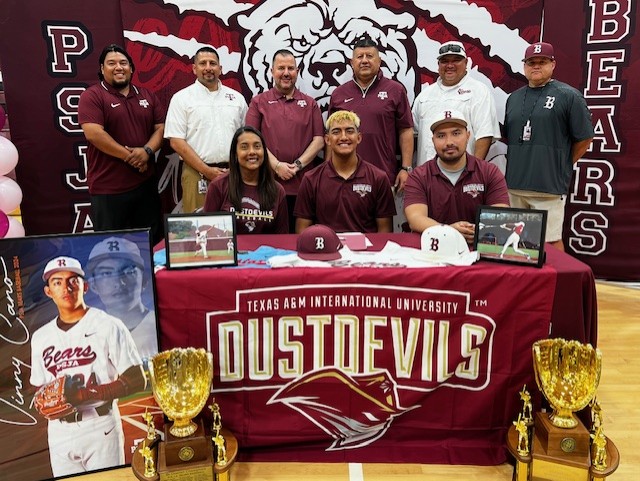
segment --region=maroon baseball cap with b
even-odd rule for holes
[[[532,44],[526,49],[525,54],[523,61],[524,62],[531,58],[536,57],[546,57],[554,61],[554,50],[553,46],[549,43],[543,42],[538,42],[533,44]]]
[[[298,237],[297,242],[297,251],[300,258],[308,260],[336,260],[341,258],[340,249],[342,248],[342,244],[335,231],[328,226],[320,224],[316,224],[306,228]]]

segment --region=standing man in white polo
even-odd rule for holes
[[[467,147],[468,152],[478,158],[485,159],[491,143],[501,137],[494,100],[488,87],[469,76],[467,68],[468,59],[464,45],[457,41],[448,41],[440,47],[438,55],[438,78],[436,82],[424,88],[414,101],[412,109],[415,130],[418,134],[417,142],[416,165],[421,165],[435,157],[436,152],[432,139],[431,125],[445,109],[458,111],[464,115],[470,135]]]
[[[235,131],[243,125],[248,106],[242,95],[238,92],[223,85],[219,78],[222,73],[222,68],[217,51],[211,47],[202,47],[195,54],[192,68],[197,81],[173,95],[169,106],[165,127],[164,136],[170,140],[170,144],[183,161],[181,182],[182,186],[182,210],[187,214],[203,206],[208,183],[228,169],[230,143]]]

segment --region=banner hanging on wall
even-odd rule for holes
[[[632,140],[636,135],[638,102],[627,94],[638,77],[632,55],[639,40],[633,38],[637,13],[631,0],[604,1],[526,2],[487,1],[483,3],[417,0],[402,2],[363,0],[348,3],[328,0],[269,0],[250,2],[221,1],[199,3],[157,0],[92,3],[62,0],[25,2],[3,0],[0,52],[13,139],[22,156],[17,173],[25,197],[22,205],[27,234],[91,231],[86,182],[86,142],[77,121],[77,100],[82,91],[97,80],[98,54],[107,43],[123,42],[136,63],[134,82],[155,91],[167,105],[174,92],[194,82],[190,59],[200,46],[212,45],[219,51],[224,84],[241,91],[247,99],[271,86],[269,66],[274,52],[282,47],[292,49],[300,67],[297,87],[315,98],[325,111],[331,91],[351,78],[350,60],[353,40],[365,32],[380,41],[384,74],[401,82],[406,87],[410,101],[437,76],[437,50],[442,42],[456,38],[465,44],[469,61],[469,75],[491,86],[501,122],[507,96],[523,85],[522,55],[529,44],[542,38],[555,45],[557,62],[555,77],[577,88],[586,96],[597,132],[591,149],[575,167],[575,179],[568,197],[564,239],[567,250],[592,266],[597,276],[621,279],[637,279],[640,263],[631,245],[640,228],[640,208],[635,200],[638,167]],[[164,193],[167,214],[180,199],[179,184],[180,162],[176,155],[164,148],[157,188]],[[497,141],[487,158],[504,163],[504,145]],[[566,18],[584,18],[567,25]],[[24,58],[43,59],[38,62],[24,62]]]

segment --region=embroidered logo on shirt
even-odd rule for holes
[[[145,109],[149,107],[150,104],[149,103],[146,99],[142,99],[139,101],[139,105],[145,108]]]
[[[343,103],[347,103],[353,100],[353,98],[347,98],[349,99],[345,99],[343,102]]]
[[[297,105],[302,108],[304,108],[308,105],[307,104],[306,100],[298,100]]]
[[[547,96],[546,99],[546,101],[543,107],[543,108],[548,109],[552,109],[554,106],[555,101],[555,97],[553,96]]]
[[[353,192],[358,193],[361,197],[365,197],[367,194],[372,192],[372,186],[368,184],[353,184]]]
[[[466,90],[461,88],[459,88],[457,92],[458,92],[459,95],[470,94],[471,92],[471,90],[470,89]]]
[[[463,193],[467,193],[468,194],[472,196],[470,197],[476,198],[481,193],[485,191],[485,187],[484,184],[467,184],[463,186]]]
[[[382,91],[378,93],[378,98],[382,100],[383,100],[389,97],[386,91]]]
[[[235,96],[233,93],[226,93],[225,96],[226,99],[231,100],[235,100],[236,97]]]
[[[114,108],[120,105],[120,103],[112,103],[110,104],[112,108]]]
[[[269,99],[268,104],[273,104],[279,102],[276,100],[270,100]]]

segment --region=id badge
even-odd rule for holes
[[[526,124],[523,128],[522,140],[525,141],[530,141],[531,139],[531,135],[532,131],[531,126],[529,121],[528,120]]]
[[[206,179],[202,178],[198,181],[198,193],[201,194],[206,194],[208,186],[208,183]]]

